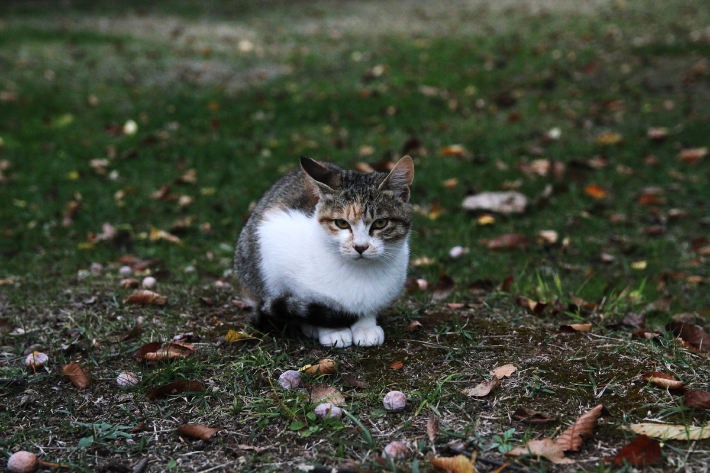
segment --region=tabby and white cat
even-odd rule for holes
[[[385,333],[376,322],[377,313],[397,297],[404,284],[409,257],[408,239],[412,222],[412,208],[409,202],[413,173],[413,162],[409,156],[404,156],[389,173],[366,173],[342,169],[332,164],[301,157],[301,167],[289,172],[272,186],[259,201],[240,235],[235,254],[235,270],[247,299],[256,311],[255,323],[259,324],[269,320],[277,324],[297,323],[306,335],[318,339],[322,345],[342,347],[382,345]]]

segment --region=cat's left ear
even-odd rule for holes
[[[414,172],[412,159],[408,156],[405,156],[400,159],[379,187],[378,190],[382,190],[387,189],[392,191],[397,195],[405,202],[409,202],[411,191],[411,185],[413,181]]]
[[[336,172],[330,167],[322,163],[306,157],[300,157],[300,163],[303,171],[315,181],[319,188],[326,191],[331,191],[338,186],[338,177]]]

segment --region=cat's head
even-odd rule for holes
[[[371,173],[343,170],[333,165],[318,162],[308,158],[301,158],[301,168],[310,177],[309,184],[313,186],[320,197],[316,209],[316,216],[330,245],[337,248],[345,259],[363,261],[390,257],[391,253],[406,243],[412,222],[412,207],[409,201],[414,172],[412,159],[405,155],[394,167],[389,174],[375,172]]]

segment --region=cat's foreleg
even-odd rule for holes
[[[305,324],[300,324],[300,328],[302,332],[306,337],[313,338],[319,338],[318,332],[318,328],[312,325],[303,323]]]
[[[382,345],[384,341],[384,331],[376,322],[376,315],[362,317],[350,327],[352,334],[352,344],[360,347],[377,346]]]

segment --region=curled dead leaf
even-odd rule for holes
[[[349,386],[359,388],[365,388],[369,387],[368,383],[365,382],[360,380],[354,376],[353,376],[349,374],[342,374],[343,379]]]
[[[634,466],[641,466],[650,465],[657,462],[662,459],[661,447],[659,442],[646,435],[640,435],[630,443],[624,447],[612,458],[604,458],[605,461],[621,465],[628,464]]]
[[[684,395],[683,404],[687,407],[695,408],[700,409],[710,409],[710,392],[703,391],[699,390],[687,390]]]
[[[403,363],[402,361],[398,361],[393,363],[388,367],[391,369],[397,370],[401,370],[403,367]]]
[[[171,383],[155,388],[147,395],[150,400],[157,398],[166,397],[170,395],[177,395],[190,392],[199,392],[205,390],[205,385],[201,382],[189,380],[181,380]]]
[[[176,432],[179,434],[188,436],[193,438],[205,440],[209,440],[213,435],[221,430],[221,429],[210,428],[205,425],[201,424],[185,424],[177,428]]]
[[[444,470],[450,473],[475,473],[474,463],[473,459],[470,459],[463,455],[458,455],[454,457],[440,457],[431,459],[431,463],[435,468]]]
[[[143,358],[150,363],[155,363],[161,361],[169,361],[178,358],[184,358],[189,356],[194,353],[194,349],[193,345],[187,343],[171,342],[167,346],[159,348],[154,352],[148,352],[143,355]]]
[[[302,371],[309,375],[313,376],[322,375],[327,375],[334,374],[337,370],[337,365],[335,361],[331,359],[327,358],[320,360],[316,365],[308,365],[302,368],[298,371]]]
[[[591,436],[599,418],[604,415],[610,415],[602,403],[578,417],[576,422],[559,435],[553,442],[558,445],[565,451],[577,451],[582,444],[584,440]]]
[[[534,315],[540,315],[544,312],[548,305],[546,302],[536,301],[524,296],[518,296],[515,301],[518,305],[527,309]]]
[[[518,446],[504,455],[511,457],[515,457],[523,455],[533,455],[537,457],[543,457],[556,464],[565,464],[574,463],[574,460],[565,457],[563,447],[554,442],[549,438],[545,438],[540,440],[533,440],[529,441],[524,445]]]
[[[427,435],[429,440],[432,445],[435,444],[436,437],[437,437],[439,429],[439,423],[438,418],[433,414],[428,418],[427,425]]]
[[[489,374],[498,378],[499,379],[506,377],[510,377],[510,375],[518,369],[512,364],[505,364],[505,365],[492,369]]]
[[[83,367],[78,363],[74,361],[61,366],[62,374],[80,390],[88,387],[91,383],[91,374],[87,367]]]
[[[672,376],[668,374],[660,372],[649,372],[642,375],[642,378],[646,381],[650,382],[658,386],[672,390],[684,390],[685,388],[682,382],[676,379]]]
[[[678,156],[679,160],[686,164],[691,165],[704,158],[708,153],[708,147],[702,147],[700,148],[693,148],[685,149],[681,150]]]
[[[179,237],[178,237],[163,230],[159,230],[155,228],[151,228],[149,238],[152,241],[164,240],[178,245],[180,246],[184,246],[184,244]]]
[[[330,386],[318,385],[311,390],[310,397],[310,403],[315,404],[326,402],[339,406],[343,406],[346,404],[345,399],[341,393],[334,387]]]
[[[596,199],[603,199],[609,195],[605,189],[598,185],[594,184],[587,186],[583,191],[588,195]]]
[[[470,397],[483,397],[487,395],[497,387],[500,385],[500,380],[494,375],[490,380],[483,382],[472,388],[468,388],[463,390],[463,394],[464,394]]]
[[[123,303],[133,303],[143,305],[164,305],[167,301],[167,297],[159,294],[152,291],[146,290],[139,290],[124,299]]]
[[[434,289],[432,298],[434,301],[443,299],[447,297],[454,292],[456,285],[452,278],[442,271],[439,276],[439,279]]]
[[[591,332],[593,324],[566,324],[560,325],[559,330],[560,332],[564,333],[587,332]]]
[[[682,322],[672,321],[665,326],[666,330],[673,333],[677,337],[681,338],[692,345],[695,349],[700,350],[710,351],[710,335],[703,328],[698,325]]]
[[[493,250],[523,249],[527,248],[529,244],[529,239],[525,235],[519,234],[503,234],[487,242],[487,248]]]
[[[543,424],[556,421],[557,420],[546,413],[537,411],[523,407],[524,406],[518,406],[516,410],[512,416],[516,419],[527,423],[536,424]]]
[[[406,327],[405,331],[410,332],[422,327],[422,325],[418,320],[414,320]]]

